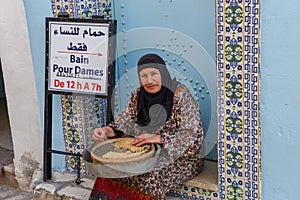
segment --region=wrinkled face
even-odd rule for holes
[[[153,94],[158,92],[161,90],[162,84],[161,75],[159,70],[155,68],[146,68],[144,69],[143,69],[139,72],[139,76],[141,83],[146,91],[147,92]]]

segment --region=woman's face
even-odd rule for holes
[[[139,76],[141,83],[146,91],[147,92],[153,94],[158,92],[161,90],[162,84],[161,75],[159,70],[155,68],[146,68],[144,69],[143,69],[139,72]]]

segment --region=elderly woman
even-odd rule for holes
[[[127,200],[164,199],[167,192],[176,188],[199,173],[204,163],[203,152],[203,131],[200,119],[200,114],[197,103],[193,98],[189,91],[185,86],[174,79],[172,79],[163,59],[155,54],[147,54],[139,59],[137,69],[141,85],[133,91],[130,99],[122,113],[111,123],[105,127],[94,129],[93,139],[97,141],[102,141],[106,138],[122,137],[135,136],[133,143],[136,146],[153,143],[161,146],[163,150],[155,168],[151,171],[141,175],[123,178],[107,179],[98,177],[91,193],[90,199],[129,199]]]

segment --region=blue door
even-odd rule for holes
[[[194,0],[186,1],[150,1],[132,0],[130,1],[115,1],[115,16],[118,20],[117,55],[117,88],[115,93],[122,97],[118,101],[118,105],[115,110],[118,112],[124,107],[129,97],[130,91],[138,85],[138,81],[135,68],[137,61],[141,55],[151,52],[155,52],[165,59],[172,76],[176,76],[177,79],[185,84],[191,91],[198,103],[201,110],[201,116],[205,133],[205,141],[206,159],[217,160],[217,155],[216,142],[217,138],[216,123],[216,78],[215,55],[215,2]]]

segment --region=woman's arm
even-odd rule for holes
[[[128,136],[133,136],[135,135],[134,130],[135,123],[133,122],[135,121],[137,117],[135,105],[136,105],[137,97],[137,89],[135,89],[132,93],[132,94],[127,104],[121,113],[115,117],[114,121],[109,124],[110,129],[111,127],[116,133],[117,131],[122,132],[123,135]]]
[[[158,144],[162,144],[161,137],[161,135],[159,134],[149,134],[145,133],[143,134],[142,134],[135,138],[132,144],[137,146],[141,146],[145,144],[149,144],[151,143]]]
[[[200,119],[200,113],[199,108],[197,103],[192,96],[187,88],[181,85],[176,91],[174,95],[175,100],[174,103],[175,108],[173,117],[174,117],[171,121],[175,122],[176,126],[170,125],[160,131],[162,143],[162,145],[168,152],[171,158],[174,160],[186,154],[191,154],[200,153],[203,148],[203,130]]]
[[[93,138],[96,141],[100,142],[106,139],[106,138],[115,137],[116,135],[116,134],[111,127],[107,126],[106,127],[98,128],[94,129]]]

